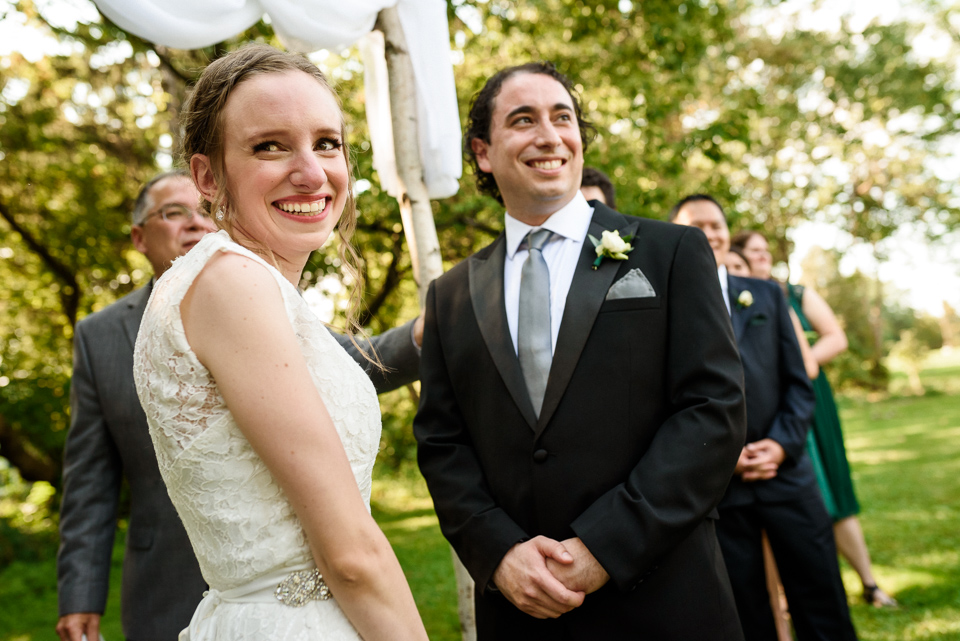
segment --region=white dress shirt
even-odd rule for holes
[[[725,265],[720,265],[717,270],[722,292],[723,300],[729,315],[732,315],[728,292],[728,273]]]
[[[510,216],[509,212],[505,215],[506,257],[504,267],[504,291],[507,320],[515,351],[517,351],[517,333],[520,283],[522,267],[529,253],[526,249],[518,250],[519,246],[530,231],[544,228],[555,233],[543,248],[542,253],[550,273],[551,328],[552,350],[556,349],[556,343],[568,293],[593,214],[593,209],[579,192],[565,207],[551,215],[541,227],[532,227]]]

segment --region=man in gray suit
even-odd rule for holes
[[[71,424],[65,447],[58,564],[59,619],[56,630],[63,641],[96,640],[106,602],[121,480],[126,477],[130,485],[131,508],[124,561],[121,612],[124,636],[135,641],[172,640],[187,626],[206,588],[189,541],[160,476],[145,417],[133,383],[133,346],[152,286],[152,282],[77,324],[74,340],[74,368],[71,389]],[[217,230],[213,222],[196,211],[200,196],[186,171],[170,171],[156,176],[141,189],[133,213],[131,235],[134,246],[150,260],[156,279],[209,232]],[[416,380],[419,361],[417,345],[423,324],[419,319],[371,339],[369,347],[376,351],[387,370],[382,371],[367,361],[348,338],[335,334],[338,340],[367,371],[379,393]]]

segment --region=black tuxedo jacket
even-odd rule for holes
[[[589,233],[598,238],[606,228],[632,238],[634,249],[625,262],[606,258],[595,271],[593,245],[586,239],[567,299],[540,417],[533,411],[508,329],[504,303],[504,235],[438,279],[429,288],[421,364],[422,398],[414,425],[420,465],[432,494],[442,529],[477,583],[477,617],[480,639],[554,639],[561,633],[577,639],[634,639],[642,631],[656,639],[741,638],[724,566],[710,518],[728,483],[744,441],[745,421],[740,362],[709,246],[700,230],[625,216],[593,201],[595,210]],[[491,576],[510,547],[538,534],[561,540],[578,535],[611,576],[611,582],[557,621],[539,621],[521,613],[491,587]],[[633,268],[643,271],[656,296],[605,300],[609,287]]]
[[[806,437],[814,409],[814,399],[811,382],[807,376],[785,298],[778,284],[770,281],[728,276],[728,291],[733,325],[743,364],[747,410],[747,443],[770,437],[784,448],[787,457],[772,480],[746,483],[734,476],[721,507],[730,507],[760,502],[778,502],[819,491],[811,462],[806,453]],[[744,291],[749,291],[753,302],[748,307],[739,302]]]

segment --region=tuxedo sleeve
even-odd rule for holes
[[[63,495],[60,512],[60,544],[57,561],[59,610],[60,616],[78,612],[103,613],[106,604],[112,551],[116,526],[118,501],[122,477],[122,463],[102,413],[100,396],[88,353],[88,339],[82,321],[77,327],[74,343],[74,366],[70,392],[71,420],[64,451]]]
[[[699,526],[720,501],[732,475],[746,436],[743,374],[730,320],[722,296],[713,254],[701,230],[689,227],[676,243],[664,297],[668,315],[664,372],[664,419],[657,429],[648,448],[622,483],[603,493],[571,523],[571,528],[610,575],[613,583],[621,590],[631,589],[657,568],[658,561]]]
[[[800,458],[806,449],[807,434],[814,409],[815,401],[811,382],[805,370],[796,334],[790,318],[788,305],[778,286],[774,285],[773,291],[776,308],[779,335],[778,337],[781,392],[778,410],[766,436],[776,441],[783,447],[787,457],[795,461]]]
[[[418,443],[418,463],[431,493],[442,531],[474,579],[480,591],[492,586],[492,576],[503,557],[516,543],[529,539],[529,535],[498,505],[491,494],[460,409],[446,364],[443,346],[437,326],[437,306],[436,283],[432,283],[428,290],[420,372],[421,382],[421,399],[414,425],[414,433]]]
[[[414,320],[368,339],[358,339],[359,347],[347,336],[331,331],[331,333],[350,355],[366,372],[373,382],[378,394],[393,390],[417,380],[420,357],[412,335]],[[383,369],[364,355],[376,354],[382,365]]]

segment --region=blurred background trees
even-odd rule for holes
[[[637,215],[663,219],[678,197],[698,190],[713,193],[727,207],[733,228],[757,228],[769,237],[782,273],[792,249],[788,234],[807,221],[831,222],[885,261],[892,233],[907,226],[935,239],[948,237],[960,223],[960,188],[944,167],[955,161],[960,102],[955,64],[960,24],[948,4],[917,1],[898,20],[857,25],[849,18],[830,28],[809,24],[809,14],[827,4],[745,0],[666,2],[558,0],[452,0],[448,10],[461,115],[488,76],[501,67],[533,59],[549,59],[576,80],[587,117],[599,130],[587,153],[587,162],[607,172],[617,185],[619,210]],[[0,51],[0,301],[0,453],[24,479],[59,483],[61,450],[67,426],[72,329],[76,321],[147,282],[150,266],[129,244],[129,214],[139,184],[174,161],[179,137],[178,110],[204,64],[251,39],[277,44],[267,22],[207,50],[179,51],[153,45],[110,25],[87,0],[0,0],[0,41],[16,24],[29,26],[32,40]],[[840,386],[885,389],[888,377],[885,359],[894,346],[906,356],[960,340],[952,307],[940,322],[907,308],[872,274],[840,273],[837,253],[813,252],[802,269],[804,282],[822,292],[844,322],[852,347],[829,372]],[[311,58],[337,82],[347,115],[355,157],[360,221],[356,240],[365,260],[367,327],[375,334],[417,314],[417,298],[397,207],[376,181],[364,116],[363,70],[355,51],[313,53]],[[457,196],[433,204],[445,264],[448,268],[494,238],[502,226],[502,208],[476,191],[468,168]],[[385,433],[380,462],[396,470],[415,458],[410,423],[416,407],[416,386],[382,397]],[[341,302],[335,250],[326,247],[314,255],[303,278],[308,296],[337,325]],[[917,43],[940,42],[952,55],[934,55]]]

